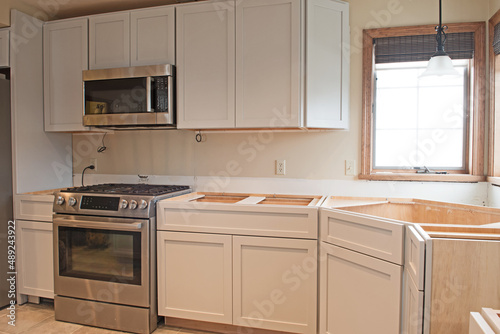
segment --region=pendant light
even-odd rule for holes
[[[439,25],[435,27],[437,33],[436,37],[437,45],[436,51],[433,55],[429,61],[427,68],[424,73],[421,74],[420,77],[439,76],[459,76],[460,74],[454,69],[453,64],[451,59],[448,55],[444,50],[444,46],[447,37],[445,31],[449,28],[442,25],[442,5],[441,0],[439,0]]]

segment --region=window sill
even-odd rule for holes
[[[480,176],[465,174],[428,174],[406,173],[374,173],[370,174],[360,174],[358,177],[363,180],[386,181],[411,181],[434,182],[482,182],[487,180],[486,176]],[[500,186],[500,178],[498,178],[497,181]]]

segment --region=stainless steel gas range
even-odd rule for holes
[[[55,319],[59,320],[136,333],[151,333],[157,327],[156,246],[155,232],[156,228],[156,213],[155,204],[159,200],[191,192],[191,187],[135,184],[103,184],[91,186],[71,188],[56,193],[53,207],[54,213],[54,259]]]

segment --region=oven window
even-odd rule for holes
[[[121,283],[139,285],[141,285],[141,232],[136,232],[116,231],[108,230],[65,227],[59,227],[59,275],[64,276]]]

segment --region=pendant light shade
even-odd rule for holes
[[[444,50],[444,45],[446,41],[446,31],[448,27],[442,25],[442,5],[441,0],[439,0],[439,25],[435,27],[437,33],[436,38],[437,44],[436,51],[429,61],[426,71],[419,78],[425,77],[436,76],[459,76],[460,74],[454,69],[453,64],[451,59],[448,55]]]

